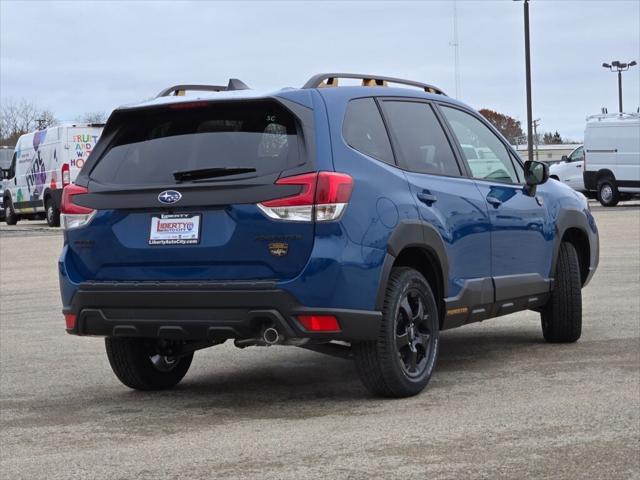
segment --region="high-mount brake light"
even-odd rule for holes
[[[167,108],[174,110],[180,110],[200,108],[204,108],[208,106],[210,104],[207,102],[203,102],[199,101],[201,102],[187,102],[170,104]]]
[[[84,226],[90,222],[96,214],[96,210],[73,203],[73,197],[77,195],[82,195],[88,193],[87,188],[71,183],[63,188],[61,207],[61,225],[63,229],[70,230]]]
[[[64,187],[70,184],[71,183],[70,178],[70,168],[68,163],[66,163],[62,165],[61,170],[62,186]]]
[[[339,219],[344,211],[350,199],[353,188],[353,180],[349,175],[335,172],[317,172],[282,178],[276,181],[276,185],[299,185],[303,188],[297,194],[281,198],[269,200],[258,204],[259,208],[270,218],[280,220],[306,222],[314,221],[334,221]]]

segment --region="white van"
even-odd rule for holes
[[[60,219],[59,210],[63,187],[73,181],[86,161],[102,132],[102,124],[83,124],[66,124],[26,134],[20,137],[17,143],[11,164],[3,182],[4,191],[3,195],[6,224],[13,225],[21,219],[45,218],[50,226],[58,226]]]
[[[603,206],[614,206],[621,200],[629,199],[640,194],[640,113],[619,113],[617,114],[604,114],[587,117],[584,146],[584,171],[583,176],[585,189],[596,192],[598,199]]]

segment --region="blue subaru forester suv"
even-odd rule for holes
[[[185,376],[196,350],[233,340],[239,348],[255,345],[290,345],[353,359],[364,385],[376,395],[398,397],[418,394],[429,381],[438,355],[440,331],[527,309],[540,311],[544,338],[551,342],[575,342],[581,335],[581,288],[590,280],[598,264],[598,231],[584,196],[549,178],[546,164],[522,161],[502,136],[479,114],[431,85],[374,75],[322,74],[313,77],[301,88],[259,94],[235,78],[226,86],[181,85],[169,88],[150,101],[114,110],[103,134],[75,183],[65,188],[62,206],[65,244],[58,264],[63,308],[69,334],[105,336],[107,356],[117,377],[132,389],[155,390],[173,387]]]

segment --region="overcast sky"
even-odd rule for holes
[[[154,96],[161,89],[175,83],[225,83],[229,77],[238,77],[254,88],[277,88],[302,85],[312,74],[324,71],[351,71],[403,77],[435,84],[455,96],[453,33],[453,1],[397,2],[222,2],[138,1],[60,2],[0,0],[0,98],[4,101],[25,98],[53,111],[60,120],[72,120],[86,112],[109,111],[118,106]],[[617,109],[617,76],[601,67],[602,62],[640,60],[640,1],[577,1],[531,0],[531,28],[534,116],[541,119],[542,131],[559,131],[564,136],[582,140],[585,115],[596,113],[605,105],[611,113]],[[522,1],[457,1],[461,84],[460,99],[475,108],[490,107],[526,122]],[[640,66],[623,75],[625,111],[636,111],[640,102]]]

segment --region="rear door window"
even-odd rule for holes
[[[390,164],[394,164],[394,159],[389,139],[377,106],[373,98],[361,98],[350,101],[348,105],[343,126],[343,136],[348,145],[366,155]]]
[[[299,155],[297,131],[295,117],[275,101],[252,102],[204,103],[195,106],[176,104],[156,109],[148,109],[123,113],[124,117],[112,144],[99,160],[90,174],[91,180],[104,184],[129,185],[163,185],[177,183],[173,172],[209,169],[256,169],[248,176],[261,176],[276,173],[303,163]],[[223,181],[234,177],[222,177]]]
[[[460,170],[451,147],[431,105],[422,102],[402,101],[383,101],[383,109],[394,143],[395,150],[399,157],[398,161],[402,167],[413,172],[454,176],[460,176]]]

